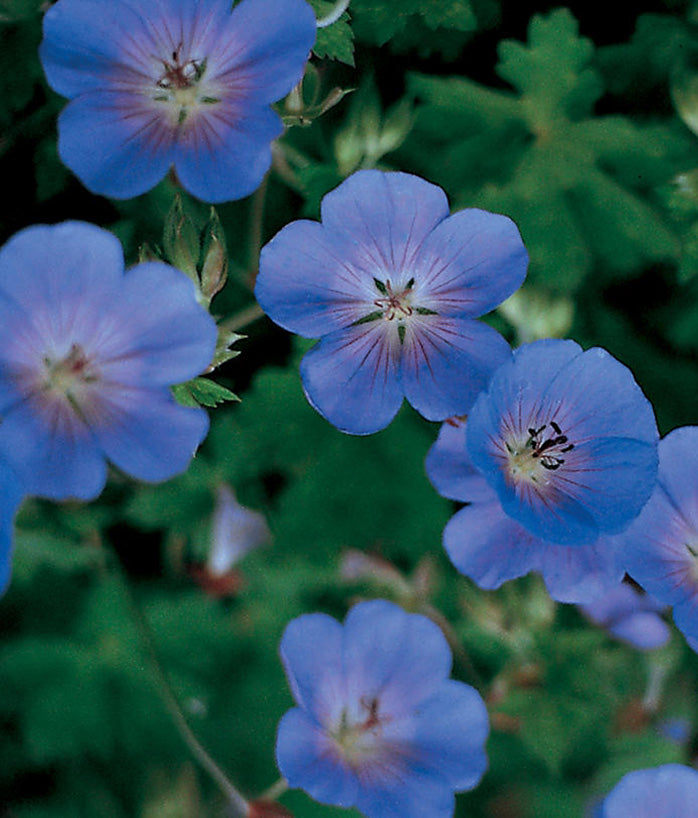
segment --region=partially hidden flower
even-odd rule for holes
[[[365,435],[386,427],[405,399],[429,421],[467,412],[495,369],[511,354],[507,343],[494,329],[475,319],[493,309],[520,286],[525,276],[528,257],[516,226],[507,217],[472,208],[449,215],[448,199],[440,188],[410,174],[366,170],[355,173],[322,199],[322,223],[303,220],[286,225],[262,250],[255,296],[264,310],[278,325],[307,338],[322,338],[305,356],[300,366],[303,385],[310,403],[341,431]]]
[[[580,607],[585,616],[593,623],[605,629],[615,638],[640,650],[650,650],[663,646],[670,638],[670,630],[660,614],[664,606],[651,596],[639,590],[631,584],[624,582],[610,590],[602,596]]]
[[[53,226],[34,226],[17,233],[0,251],[0,455],[8,461],[26,493],[57,499],[69,498],[90,499],[98,495],[106,482],[106,458],[129,475],[148,481],[162,481],[185,469],[209,426],[205,410],[181,406],[174,401],[169,386],[193,378],[210,364],[218,334],[212,318],[198,305],[193,283],[178,270],[159,262],[142,263],[125,273],[121,244],[107,231],[82,222],[67,222]]]
[[[355,807],[369,818],[451,818],[455,809],[454,792],[475,788],[488,765],[484,749],[489,730],[486,708],[479,694],[467,684],[449,679],[452,656],[442,631],[425,616],[405,613],[400,607],[381,599],[360,603],[351,609],[343,625],[325,614],[308,614],[288,624],[281,643],[282,659],[297,706],[286,713],[279,724],[276,752],[280,771],[291,787],[300,787],[319,802],[345,807]]]
[[[676,764],[666,764],[659,767],[637,770],[625,775],[604,800],[600,812],[600,818],[688,818],[695,815],[698,802],[698,771],[687,766]]]
[[[184,189],[207,202],[221,202],[244,197],[258,187],[271,162],[271,142],[282,133],[282,121],[268,105],[286,95],[300,79],[317,31],[312,8],[303,0],[242,0],[231,12],[231,0],[152,0],[142,3],[131,0],[59,0],[45,13],[40,57],[50,87],[70,100],[58,120],[60,158],[93,193],[125,199],[149,191],[173,166]]]
[[[24,496],[23,489],[14,471],[4,462],[0,459],[0,597],[5,591],[10,581],[13,538],[13,526],[15,514]]]
[[[672,606],[675,623],[685,636],[692,640],[698,640],[698,427],[681,427],[668,434],[659,442],[659,473],[657,486],[651,498],[636,521],[618,539],[626,560],[628,573],[644,588],[661,603]]]
[[[216,501],[212,518],[209,556],[205,564],[192,567],[190,572],[196,581],[212,596],[224,596],[238,591],[242,583],[241,575],[234,569],[237,563],[250,551],[268,542],[272,537],[264,514],[241,505],[231,487],[226,484],[220,484],[216,492]]]
[[[574,341],[549,339],[522,346],[494,375],[487,391],[479,396],[466,422],[453,419],[445,424],[427,459],[427,471],[434,486],[443,496],[469,504],[451,519],[444,530],[444,546],[456,567],[483,588],[494,589],[506,581],[534,571],[540,572],[551,595],[558,601],[584,603],[604,594],[621,581],[625,570],[611,536],[624,530],[641,511],[656,483],[658,434],[653,410],[628,369],[599,347],[584,351]]]

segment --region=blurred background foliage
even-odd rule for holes
[[[642,655],[590,626],[574,607],[554,605],[534,576],[509,584],[496,593],[481,592],[452,569],[440,546],[441,531],[453,508],[428,485],[422,461],[438,430],[405,407],[390,428],[367,439],[341,435],[316,414],[302,397],[297,364],[307,345],[255,316],[251,292],[260,246],[292,218],[318,216],[321,197],[357,168],[376,167],[415,172],[445,187],[454,208],[477,206],[512,215],[519,225],[532,259],[527,284],[490,319],[515,344],[549,335],[568,335],[586,346],[603,345],[629,366],[655,407],[661,431],[697,422],[698,366],[698,4],[684,0],[651,0],[614,8],[585,3],[508,3],[495,0],[355,0],[336,24],[321,30],[302,88],[277,106],[290,128],[276,146],[273,170],[257,195],[217,208],[230,255],[229,282],[213,303],[213,313],[247,336],[235,346],[242,354],[219,368],[215,379],[242,399],[211,410],[212,431],[187,473],[161,486],[138,486],[114,472],[106,493],[90,506],[27,501],[19,514],[13,583],[0,605],[0,815],[4,818],[172,818],[226,814],[214,784],[196,766],[168,711],[144,623],[193,732],[245,793],[259,795],[277,779],[273,752],[276,723],[292,702],[276,652],[280,634],[291,617],[319,609],[340,617],[358,597],[383,596],[448,623],[457,676],[478,687],[491,708],[490,769],[478,790],[459,796],[457,816],[512,818],[582,816],[628,770],[674,761],[691,764],[697,753],[698,658],[676,632],[667,647]],[[116,232],[131,263],[144,245],[157,249],[175,192],[171,181],[136,199],[119,203],[90,195],[57,159],[55,123],[63,101],[46,87],[37,56],[44,5],[36,0],[0,0],[0,158],[6,203],[0,210],[0,240],[33,223],[84,218]],[[212,518],[219,486],[233,486],[241,503],[266,514],[273,538],[231,568],[224,584],[208,581],[201,569],[212,547]],[[355,814],[315,804],[298,791],[281,799],[297,816],[316,818]],[[185,196],[183,210],[200,230],[210,208]],[[319,17],[334,4],[312,0]]]

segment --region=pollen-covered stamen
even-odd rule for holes
[[[563,434],[559,425],[553,420],[549,422],[554,434],[543,439],[542,435],[548,424],[545,424],[538,429],[528,428],[529,438],[527,445],[532,449],[531,458],[539,458],[542,466],[550,470],[557,470],[566,460],[558,455],[566,453],[574,449],[574,444],[569,443],[567,436]]]
[[[205,71],[206,60],[202,59],[192,59],[182,62],[181,55],[183,45],[181,41],[171,55],[171,60],[161,60],[164,70],[156,83],[158,87],[165,89],[181,89],[188,88],[199,82]]]
[[[507,454],[507,468],[509,476],[516,482],[547,483],[543,470],[556,471],[565,463],[565,458],[560,456],[574,450],[574,445],[556,422],[552,419],[548,424],[544,424],[538,428],[532,427],[527,428],[528,437],[518,443],[510,440],[505,442]],[[552,433],[545,433],[549,426]]]
[[[220,102],[217,89],[211,87],[211,83],[204,81],[207,63],[206,58],[199,57],[185,60],[182,55],[183,44],[180,42],[176,49],[172,51],[170,58],[157,60],[162,64],[163,70],[156,80],[153,101],[168,104],[173,123],[181,127],[188,117],[202,105],[210,105]]]
[[[380,705],[378,698],[362,697],[359,702],[360,710],[359,714],[350,714],[346,709],[342,713],[340,724],[332,735],[340,748],[345,759],[349,764],[357,766],[375,756],[379,751],[379,743],[383,726],[390,719],[385,714],[381,715],[379,711]]]
[[[389,279],[384,283],[374,277],[375,285],[383,297],[375,299],[372,303],[381,310],[384,318],[390,321],[411,316],[414,310],[411,304],[412,290],[414,286],[414,278],[410,279],[404,289],[400,291],[395,291]]]
[[[45,372],[44,389],[71,397],[80,386],[96,381],[98,375],[92,363],[80,345],[73,343],[68,353],[62,358],[54,360],[48,356],[44,358]]]

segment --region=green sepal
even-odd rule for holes
[[[213,298],[224,286],[227,280],[228,270],[228,256],[226,248],[225,234],[219,218],[215,208],[211,207],[209,219],[202,232],[202,242],[200,278],[200,285],[202,293],[207,299],[209,303]]]
[[[353,322],[350,326],[355,326],[367,323],[369,323],[382,318],[384,313],[381,310],[372,312]]]
[[[239,401],[240,399],[235,393],[220,384],[203,377],[197,377],[187,382],[173,386],[172,391],[177,402],[184,406],[195,407],[201,406],[212,408],[222,403],[232,401]]]
[[[190,217],[184,211],[181,195],[177,194],[166,217],[163,235],[163,245],[164,253],[168,261],[191,278],[199,290],[198,265],[201,249],[199,233]]]
[[[373,279],[376,287],[383,296],[388,296],[388,293],[386,285],[378,279],[374,277]]]

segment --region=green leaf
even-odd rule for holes
[[[239,397],[229,389],[207,378],[197,377],[187,382],[172,387],[175,398],[184,406],[203,406],[211,408],[228,401],[240,401]]]
[[[345,12],[336,22],[329,26],[318,29],[316,41],[313,47],[313,52],[316,57],[337,60],[354,67],[354,35],[349,22],[349,14]],[[336,4],[327,0],[310,0],[312,6],[318,19],[320,19],[331,12]]]
[[[678,259],[679,240],[650,195],[649,187],[665,182],[684,164],[688,146],[684,138],[665,125],[639,125],[621,116],[593,117],[593,107],[603,88],[600,76],[592,65],[593,45],[578,34],[576,21],[567,9],[560,9],[545,16],[535,15],[530,24],[527,44],[507,40],[500,43],[498,73],[520,92],[489,89],[467,79],[410,76],[409,91],[420,100],[416,123],[402,150],[416,169],[451,191],[456,207],[476,205],[511,216],[517,222],[531,257],[529,279],[558,294],[574,293],[593,268],[611,276],[627,273],[648,262]]]
[[[352,0],[351,10],[356,36],[366,42],[375,45],[383,45],[404,31],[408,24],[414,20],[419,20],[428,29],[437,29],[441,28],[469,32],[477,28],[477,20],[470,0],[443,0],[426,4],[421,0]]]
[[[607,87],[610,92],[617,95],[626,95],[635,102],[657,89],[665,97],[667,81],[691,47],[691,30],[685,21],[676,16],[665,14],[643,14],[638,17],[634,34],[629,42],[602,47],[598,50],[597,61]]]

